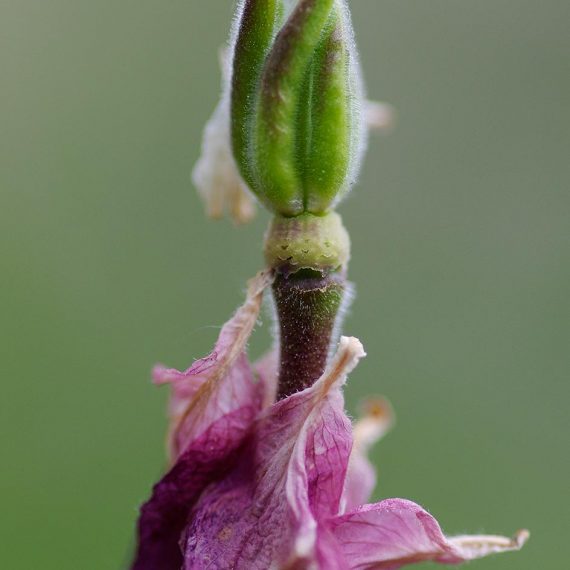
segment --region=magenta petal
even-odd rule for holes
[[[353,425],[353,438],[354,442],[349,464],[344,494],[344,509],[350,511],[368,502],[376,484],[377,478],[375,469],[368,457],[368,453],[371,447],[387,433],[393,425],[395,420],[394,413],[390,404],[385,398],[376,397],[368,399],[365,403],[363,416]]]
[[[370,499],[377,482],[376,470],[367,457],[354,452],[350,459],[349,468],[347,475],[344,496],[344,506],[343,511],[350,511],[360,506]]]
[[[261,408],[262,391],[260,382],[256,382],[245,353],[245,346],[258,316],[264,290],[269,281],[268,276],[262,274],[251,283],[246,302],[222,329],[214,352],[206,359],[200,360],[184,373],[159,368],[155,373],[155,380],[174,382],[174,392],[171,405],[172,420],[171,435],[172,457],[175,461],[174,466],[154,488],[150,500],[142,507],[138,527],[138,545],[133,570],[180,570],[183,560],[179,543],[190,511],[204,489],[210,482],[222,478],[233,463],[237,449],[241,446]]]
[[[332,532],[340,544],[341,550],[351,569],[395,570],[405,565],[428,560],[444,563],[460,563],[493,553],[520,549],[529,534],[522,530],[514,539],[495,536],[466,536],[451,538],[445,536],[436,520],[427,512],[418,505],[410,501],[401,499],[389,499],[373,505],[366,505],[357,510],[334,519],[331,523]]]
[[[249,570],[265,570],[269,568],[308,568],[310,563],[332,570],[345,568],[333,541],[327,540],[327,528],[320,529],[318,521],[335,515],[338,511],[352,442],[350,422],[344,413],[341,387],[348,373],[363,354],[361,344],[354,339],[343,339],[338,353],[321,379],[312,387],[274,404],[260,418],[248,445],[242,450],[239,464],[222,483],[212,485],[205,491],[192,514],[187,533],[184,570],[199,570],[215,563],[216,567]]]
[[[179,543],[190,510],[206,486],[213,480],[220,479],[235,460],[236,451],[250,427],[257,411],[252,405],[224,415],[212,424],[201,436],[191,443],[173,467],[154,488],[151,499],[142,507],[139,522],[138,551],[132,570],[179,570],[182,566],[183,560]]]
[[[171,383],[172,393],[169,406],[170,426],[168,444],[171,464],[183,452],[187,443],[196,437],[213,421],[220,415],[240,406],[260,388],[253,388],[254,378],[245,355],[246,344],[256,323],[259,314],[265,288],[270,284],[272,277],[267,273],[261,273],[250,281],[246,301],[222,328],[212,353],[206,357],[194,362],[190,368],[183,372],[157,365],[153,371],[154,382],[158,384]]]

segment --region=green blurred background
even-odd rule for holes
[[[150,386],[149,371],[155,360],[182,367],[209,350],[219,327],[240,302],[245,281],[262,265],[260,246],[267,215],[244,229],[207,221],[188,176],[198,155],[202,126],[215,105],[219,87],[216,51],[226,36],[232,12],[231,0],[4,0],[0,4],[0,191],[0,331],[1,371],[0,567],[13,570],[118,569],[127,561],[138,506],[162,469],[166,394]],[[345,330],[363,339],[369,355],[348,383],[347,402],[352,413],[366,393],[385,393],[398,412],[398,426],[374,453],[382,479],[376,496],[403,496],[419,501],[434,513],[448,532],[512,532],[526,526],[534,533],[525,551],[473,563],[480,570],[564,568],[568,566],[568,456],[569,284],[570,4],[567,0],[358,0],[351,4],[370,95],[395,104],[400,119],[394,135],[372,139],[361,182],[341,209],[354,241],[351,275],[359,291]],[[252,351],[258,354],[267,343],[266,331],[257,334]]]

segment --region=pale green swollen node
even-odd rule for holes
[[[349,12],[345,0],[299,0],[295,3],[278,0],[244,0],[235,34],[231,92],[231,133],[233,153],[242,177],[252,191],[269,210],[280,216],[293,217],[308,213],[321,215],[332,210],[356,178],[363,143],[364,131],[361,118],[363,102],[358,63]]]
[[[322,216],[306,213],[287,218],[279,216],[274,217],[270,224],[266,235],[264,252],[267,265],[271,268],[281,268],[293,272],[304,269],[320,270],[324,272],[339,270],[347,266],[350,255],[350,239],[348,233],[342,223],[341,217],[335,211]]]

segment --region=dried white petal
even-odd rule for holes
[[[470,560],[483,557],[492,554],[515,550],[519,550],[526,543],[530,536],[530,532],[524,529],[517,532],[514,537],[510,538],[496,535],[465,535],[452,537],[448,539],[458,553],[466,560]]]
[[[369,398],[364,405],[363,415],[353,426],[354,449],[364,454],[393,427],[395,420],[395,416],[391,404],[384,398]]]
[[[365,117],[365,122],[370,130],[379,132],[384,134],[391,132],[394,126],[396,117],[395,108],[391,105],[386,103],[367,100],[365,103],[364,113]]]
[[[231,72],[227,50],[220,50],[219,58],[222,75],[223,90],[220,102],[204,128],[202,143],[201,155],[192,172],[192,180],[205,205],[208,216],[215,219],[221,218],[227,210],[232,218],[236,223],[246,223],[252,220],[256,213],[256,206],[255,199],[240,175],[232,153],[230,134],[230,96],[228,86],[230,79]]]

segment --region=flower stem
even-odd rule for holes
[[[310,270],[301,270],[291,274],[279,272],[273,285],[273,293],[278,317],[280,338],[280,364],[278,394],[278,399],[284,398],[313,384],[324,372],[339,313],[346,290],[346,282],[343,273],[338,272],[327,274]]]

